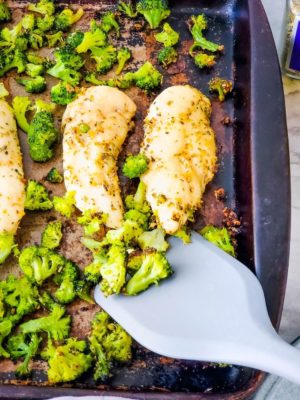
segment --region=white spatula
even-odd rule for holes
[[[182,359],[228,363],[251,367],[278,375],[300,384],[300,352],[282,340],[272,326],[268,316],[263,291],[257,278],[241,263],[214,246],[194,232],[191,245],[184,245],[179,239],[171,238],[171,248],[166,255],[175,272],[171,278],[135,297],[121,295],[105,298],[97,286],[95,293],[96,302],[114,318],[137,341],[145,347],[161,355]]]

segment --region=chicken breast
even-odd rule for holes
[[[145,134],[141,149],[150,161],[148,171],[140,178],[147,186],[146,196],[159,223],[167,233],[172,234],[179,230],[184,225],[195,210],[200,208],[204,191],[207,184],[213,178],[217,162],[215,136],[210,124],[211,105],[209,99],[198,90],[190,86],[174,86],[166,89],[157,97],[150,107],[144,126]]]
[[[64,128],[63,149],[64,181],[68,192],[75,191],[76,206],[82,211],[91,210],[108,214],[107,226],[111,228],[119,228],[123,219],[123,208],[117,172],[117,159],[123,143],[132,125],[132,120],[136,111],[136,105],[129,97],[118,89],[105,86],[98,86],[89,88],[74,101],[68,105],[64,114],[62,123]]]
[[[0,100],[0,188],[0,235],[3,241],[3,236],[10,236],[12,241],[13,237],[17,230],[20,221],[24,214],[25,194],[25,185],[21,152],[18,137],[16,124],[12,110],[5,100]],[[7,256],[9,252],[7,248],[5,252]],[[0,253],[5,250],[0,248]]]

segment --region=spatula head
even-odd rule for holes
[[[130,335],[145,347],[159,354],[176,358],[211,361],[239,362],[239,353],[260,333],[273,331],[267,312],[262,288],[254,274],[238,261],[225,253],[204,239],[194,232],[191,244],[185,245],[178,239],[174,238],[170,239],[170,249],[166,255],[175,273],[171,278],[134,297],[116,295],[105,298],[97,286],[95,293],[96,302],[127,330]]]

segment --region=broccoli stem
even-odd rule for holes
[[[14,245],[14,235],[12,234],[7,233],[3,233],[1,234],[0,235],[0,264],[4,263],[4,262],[7,258],[11,252]]]

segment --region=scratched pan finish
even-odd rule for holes
[[[273,41],[263,8],[259,0],[204,0],[200,1],[187,0],[171,2],[172,13],[170,19],[172,26],[181,33],[179,62],[164,73],[164,88],[170,85],[189,83],[197,87],[208,95],[207,85],[213,73],[235,81],[234,95],[222,104],[212,97],[213,114],[212,123],[218,140],[220,165],[216,178],[207,191],[202,211],[197,222],[198,226],[209,223],[222,224],[224,206],[232,208],[242,220],[242,228],[238,238],[238,257],[257,274],[263,286],[269,311],[274,325],[278,327],[284,296],[288,264],[290,221],[290,189],[288,148],[284,104],[279,69]],[[221,399],[241,399],[250,398],[263,380],[263,374],[246,368],[228,366],[223,368],[205,363],[176,360],[158,356],[135,344],[132,364],[113,368],[113,376],[101,385],[96,386],[89,374],[72,384],[50,387],[46,378],[47,365],[41,360],[34,361],[32,378],[24,381],[16,380],[14,373],[16,367],[10,360],[0,361],[0,398],[44,399],[61,395],[116,395],[138,399]],[[225,51],[212,72],[199,72],[188,55],[191,38],[185,23],[190,15],[205,12],[209,18],[208,38],[225,45]],[[155,43],[153,36],[143,25],[142,20],[135,22],[125,19],[118,45],[127,45],[132,48],[136,65],[149,59],[155,62],[159,44]],[[60,251],[83,268],[90,260],[90,254],[80,244],[81,231],[73,220],[64,222],[64,239]],[[148,97],[136,89],[132,89],[127,92],[137,104],[138,110],[135,130],[128,139],[120,158],[120,164],[128,152],[137,152],[142,138],[142,122],[148,106],[155,96]],[[18,239],[21,246],[39,242],[40,234],[46,222],[54,218],[54,214],[50,212],[42,214],[29,214],[23,219]],[[85,339],[89,330],[89,322],[98,307],[78,301],[67,308],[73,318],[72,334]],[[53,165],[61,168],[61,146],[58,146],[54,160],[45,164],[35,164],[29,159],[25,135],[20,131],[26,177],[42,180]],[[106,0],[102,2],[80,1],[87,13],[78,26],[86,30],[91,16],[99,17],[104,10],[112,9],[116,3]],[[12,75],[4,80],[13,95],[26,94],[14,81]],[[12,1],[15,19],[21,18],[27,3]],[[225,204],[215,199],[214,190],[223,186],[227,194]],[[56,194],[63,194],[64,186],[45,183],[49,190]],[[2,279],[8,271],[19,271],[11,259],[2,270]],[[128,181],[121,177],[123,192],[127,193],[130,189]],[[228,115],[234,124],[226,126],[220,122]],[[58,108],[56,117],[59,123],[63,110]],[[206,305],[195,304],[195,309]],[[54,82],[49,78],[49,87]]]

